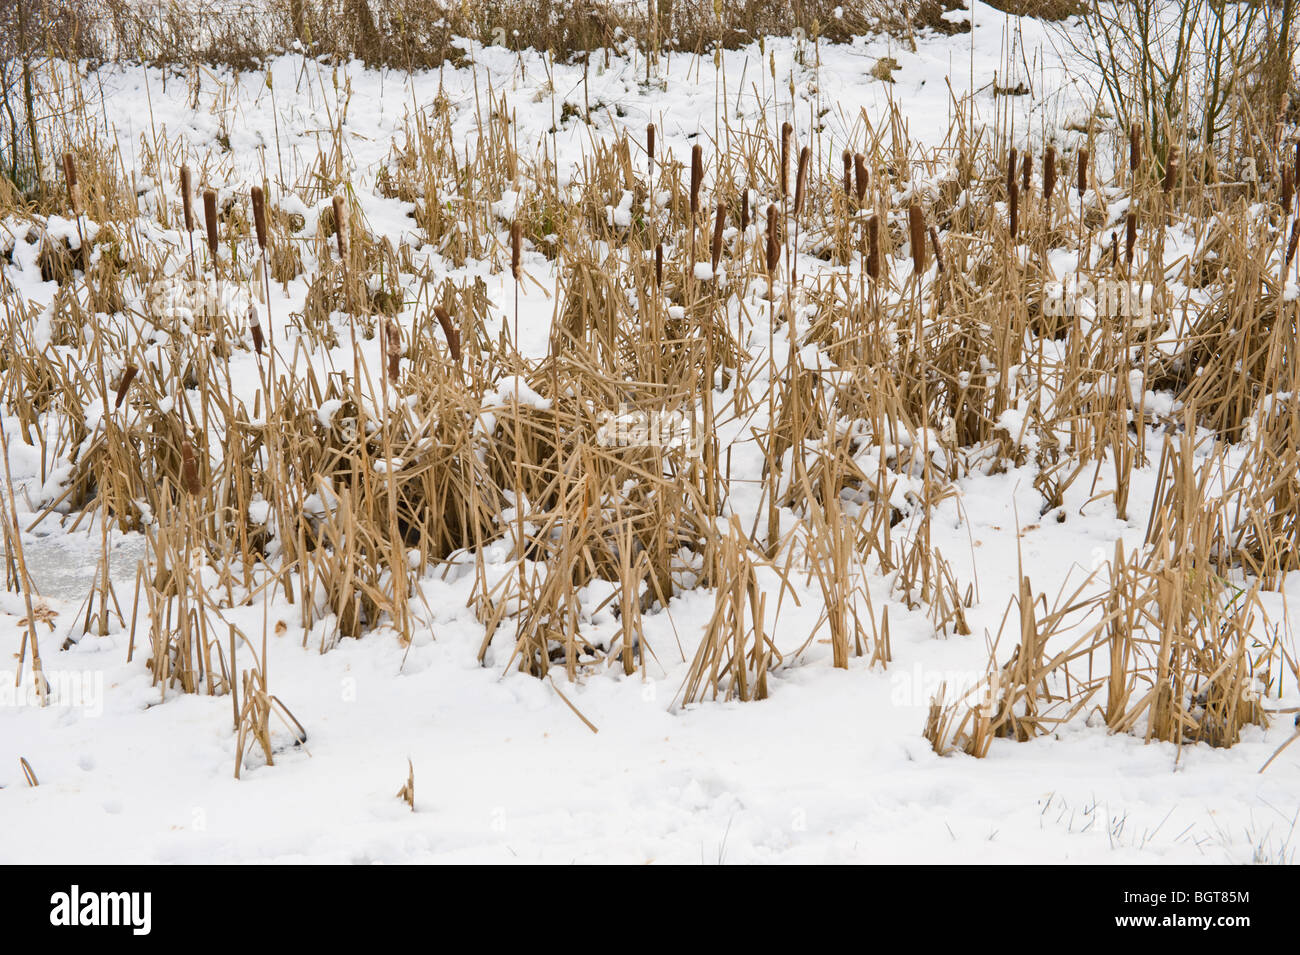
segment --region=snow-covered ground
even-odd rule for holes
[[[773,672],[767,701],[679,706],[679,692],[713,596],[690,591],[643,621],[656,660],[646,680],[601,667],[573,684],[506,672],[508,649],[499,641],[480,668],[481,625],[466,605],[474,577],[467,566],[438,567],[426,577],[410,648],[384,630],[319,653],[321,633],[303,634],[294,609],[281,603],[228,609],[225,616],[250,634],[269,630],[269,684],[310,734],[302,748],[281,731],[274,767],[250,764],[236,781],[229,698],[159,693],[138,650],[128,664],[126,631],[56,650],[74,621],[99,554],[98,531],[61,533],[52,517],[23,538],[34,578],[56,619],[40,636],[56,699],[43,709],[11,689],[14,673],[0,664],[0,862],[1085,862],[1089,863],[1293,861],[1300,841],[1300,745],[1259,775],[1260,765],[1294,731],[1288,715],[1229,749],[1142,742],[1081,720],[1032,743],[997,741],[986,759],[936,756],[920,733],[934,691],[979,680],[1022,565],[1040,592],[1076,586],[1123,541],[1131,549],[1142,544],[1156,478],[1152,465],[1135,473],[1127,521],[1103,498],[1110,472],[1071,488],[1060,520],[1043,520],[1032,468],[964,478],[937,511],[931,534],[963,587],[975,586],[969,636],[937,636],[923,609],[908,610],[885,575],[871,576],[872,601],[891,612],[893,663],[882,671],[855,657],[847,671],[830,667],[830,646],[815,641],[797,662]],[[822,50],[797,67],[791,40],[767,40],[778,80],[757,47],[725,53],[717,83],[712,60],[674,54],[665,64],[663,86],[645,86],[643,67],[621,57],[584,71],[498,48],[473,49],[473,65],[413,76],[350,65],[339,74],[293,55],[272,62],[274,105],[263,76],[203,75],[197,94],[184,78],[111,65],[80,80],[131,171],[143,168],[142,149],[159,132],[188,143],[190,162],[226,194],[277,175],[277,138],[292,183],[319,151],[350,85],[344,147],[371,231],[415,243],[407,205],[374,192],[375,175],[411,112],[444,95],[452,107],[452,141],[472,142],[488,92],[506,96],[518,118],[521,151],[558,148],[562,178],[596,139],[657,123],[665,149],[685,158],[696,133],[720,141],[732,129],[791,119],[800,138],[819,114],[827,140],[847,144],[897,106],[915,143],[939,145],[959,99],[973,92],[984,121],[1009,108],[1015,135],[1038,146],[1087,109],[1088,95],[1051,28],[972,3],[972,33],[919,38],[917,52],[881,36]],[[545,353],[555,268],[538,254],[523,263],[535,280],[521,303],[525,352]],[[817,584],[801,580],[776,621],[779,644],[798,649],[819,619]],[[17,446],[11,455],[22,527],[34,521],[40,462]],[[120,538],[112,575],[128,615],[142,540]],[[19,594],[0,594],[0,649],[16,657],[26,608]],[[507,273],[487,261],[440,272],[460,282],[481,274],[497,304],[508,303]],[[1300,594],[1300,573],[1264,597],[1294,656],[1295,636],[1285,597]],[[23,297],[48,303],[54,289],[20,261],[5,273]],[[565,99],[592,104],[593,124],[569,123],[552,135],[553,113]],[[278,322],[302,304],[307,285],[295,280],[271,309]],[[177,199],[176,183],[140,179],[142,202]],[[899,62],[891,84],[869,76],[883,56]],[[1024,81],[1031,95],[994,100],[993,77],[1003,89]],[[415,812],[397,797],[411,764]],[[18,759],[27,759],[41,785],[27,786]],[[595,614],[592,631],[615,628],[612,616]],[[1295,687],[1270,705],[1296,705]]]

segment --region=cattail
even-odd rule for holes
[[[741,215],[740,226],[742,233],[746,231],[749,225],[750,220],[749,197],[749,189],[742,190]]]
[[[769,204],[766,215],[766,269],[770,276],[775,272],[779,263],[779,254],[777,209],[775,204]]]
[[[717,209],[711,249],[711,266],[715,279],[719,266],[725,223],[726,209],[723,203],[719,202]]]
[[[1134,212],[1129,211],[1126,218],[1126,247],[1125,254],[1127,267],[1131,268],[1134,261],[1135,246],[1137,235],[1137,217]]]
[[[1006,171],[1006,186],[1009,196],[1015,184],[1017,166],[1018,152],[1014,147],[1010,149]]]
[[[346,261],[348,257],[349,235],[349,221],[348,210],[344,199],[340,196],[333,196],[333,210],[335,219],[337,248],[341,260]]]
[[[1142,140],[1142,127],[1137,123],[1132,123],[1130,131],[1130,154],[1129,159],[1130,173],[1136,175],[1140,163]]]
[[[261,250],[265,251],[266,247],[267,223],[263,190],[255,185],[251,190],[251,201],[257,240]]]
[[[402,353],[400,330],[395,321],[389,318],[385,324],[385,343],[388,361],[387,370],[387,375],[390,382],[396,381],[400,376],[400,361]]]
[[[1081,147],[1078,152],[1077,177],[1077,191],[1081,199],[1086,192],[1088,185],[1088,164],[1089,154],[1086,147]]]
[[[1284,263],[1284,268],[1288,268],[1296,255],[1298,242],[1300,242],[1300,218],[1293,223]]]
[[[865,155],[858,153],[854,155],[855,173],[855,178],[856,196],[859,203],[863,202],[868,186],[868,172],[865,163]]]
[[[649,123],[646,128],[646,145],[649,167],[652,174],[655,158],[656,129],[654,123]]]
[[[434,307],[434,314],[442,328],[448,345],[448,349],[454,362],[459,362],[461,358],[460,336],[449,312],[445,307],[438,305]]]
[[[1022,160],[1022,183],[1021,190],[1027,197],[1031,189],[1032,161],[1032,156],[1027,151]]]
[[[138,372],[138,368],[133,364],[128,364],[125,368],[117,390],[115,399],[114,410],[119,409],[124,402],[130,386]]]
[[[794,214],[798,217],[802,212],[806,193],[807,175],[810,157],[810,147],[804,146],[800,152],[797,169]]]
[[[1049,144],[1046,150],[1044,158],[1044,169],[1043,173],[1044,189],[1044,195],[1048,200],[1052,196],[1056,180],[1056,157],[1055,148]]]
[[[1009,188],[1008,198],[1009,202],[1009,226],[1011,239],[1015,240],[1018,234],[1019,208],[1019,188],[1014,177],[1008,182]]]
[[[871,279],[878,280],[880,276],[881,261],[879,251],[879,223],[877,215],[872,214],[867,221],[868,254],[867,259],[867,272]]]
[[[780,194],[783,199],[788,196],[789,161],[789,151],[792,132],[792,124],[787,121],[782,124],[780,146]]]
[[[518,281],[520,277],[520,268],[522,248],[522,224],[516,220],[511,226],[510,234],[511,242],[511,270],[513,278]]]
[[[192,495],[197,496],[202,490],[199,479],[196,459],[193,447],[189,439],[185,438],[181,441],[182,463],[182,478],[185,489]]]
[[[255,351],[259,356],[262,354],[264,341],[263,332],[261,327],[259,311],[255,303],[250,306],[248,315],[248,319],[250,327]]]
[[[702,146],[696,143],[692,150],[692,157],[690,191],[690,210],[692,217],[698,214],[699,208],[699,196],[704,170]]]
[[[655,252],[655,281],[656,287],[662,287],[663,271],[663,244],[661,242],[657,244]]]
[[[919,204],[912,202],[909,207],[909,237],[915,274],[924,273],[926,265],[924,216]]]
[[[944,270],[944,265],[942,251],[936,226],[932,225],[929,228],[929,235],[931,240],[931,244],[935,255],[937,271],[941,274]]]
[[[853,193],[853,160],[851,152],[847,149],[842,152],[843,174],[843,185],[845,196],[852,199]]]
[[[204,193],[204,202],[207,238],[210,253],[215,261],[217,254],[218,244],[216,191],[207,188]]]
[[[188,165],[182,165],[180,171],[180,182],[185,225],[187,232],[192,232],[194,228],[194,220],[192,200],[192,181],[191,172]]]
[[[81,194],[75,156],[70,152],[65,152],[63,156],[63,162],[71,209],[75,217],[79,217],[82,213]]]
[[[1112,241],[1111,246],[1111,264],[1112,268],[1116,267],[1118,262],[1118,240],[1117,233],[1112,231],[1111,237]]]
[[[1170,193],[1174,185],[1177,173],[1177,168],[1179,156],[1177,146],[1170,150],[1163,179],[1162,187],[1162,191],[1166,194]]]
[[[1294,172],[1292,168],[1288,166],[1283,166],[1281,172],[1282,179],[1281,196],[1281,206],[1284,214],[1289,214],[1290,210],[1294,187]]]

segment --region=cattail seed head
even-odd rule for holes
[[[267,243],[267,225],[265,205],[263,190],[255,185],[251,190],[251,200],[256,236],[260,249],[265,250]]]
[[[1131,125],[1130,132],[1130,148],[1129,165],[1131,174],[1135,174],[1138,170],[1141,158],[1142,136],[1142,127],[1136,122]]]
[[[793,129],[791,123],[786,120],[781,127],[780,152],[780,194],[783,199],[788,196],[789,164],[789,156],[790,142]]]
[[[868,171],[865,162],[865,157],[861,152],[854,155],[855,173],[855,181],[856,195],[859,205],[864,200],[868,185]]]
[[[1292,167],[1288,166],[1283,166],[1281,172],[1281,207],[1284,214],[1290,214],[1292,198],[1295,183],[1294,181],[1295,173]]]
[[[652,170],[655,159],[656,129],[655,124],[651,123],[646,126],[646,148],[650,169]]]
[[[1077,191],[1080,197],[1086,193],[1088,185],[1088,168],[1089,154],[1086,147],[1081,147],[1078,152],[1077,173]]]
[[[511,270],[513,278],[518,281],[520,277],[520,271],[522,248],[522,224],[516,220],[511,226],[510,234],[511,242]]]
[[[182,461],[182,477],[184,488],[190,495],[197,496],[202,490],[199,478],[196,458],[192,444],[188,438],[184,438],[181,443]]]
[[[914,268],[914,273],[920,274],[924,272],[926,267],[925,236],[924,217],[920,205],[914,201],[909,207],[909,237]],[[1013,180],[1012,186],[1014,190],[1015,185]]]
[[[692,157],[690,191],[690,210],[693,217],[699,213],[699,197],[704,169],[702,149],[701,144],[695,144],[692,149]]]
[[[1026,151],[1022,161],[1022,175],[1021,190],[1026,196],[1030,193],[1031,187],[1032,165],[1032,155]]]
[[[853,197],[853,158],[851,152],[847,149],[842,152],[843,174],[843,185],[845,196],[849,198]]]
[[[138,372],[138,368],[133,364],[127,364],[124,370],[116,392],[114,410],[119,409],[124,402],[130,386]]]
[[[1044,196],[1050,199],[1053,194],[1056,180],[1056,155],[1055,148],[1049,144],[1046,150],[1044,158],[1044,169],[1043,173],[1044,181]]]
[[[743,234],[748,228],[750,220],[749,197],[749,191],[746,187],[741,194],[741,211],[740,228]]]
[[[663,271],[663,244],[661,242],[657,244],[655,252],[655,281],[656,287],[662,287]]]
[[[779,263],[779,252],[777,208],[775,204],[769,204],[766,214],[766,269],[770,276],[776,271]]]
[[[1179,153],[1177,147],[1170,148],[1162,184],[1162,191],[1166,194],[1170,193],[1176,181],[1179,158]]]
[[[931,244],[935,255],[937,271],[941,274],[944,270],[944,265],[942,251],[936,226],[932,225],[929,228],[929,235],[931,240]]]
[[[180,171],[180,183],[185,225],[187,232],[192,232],[194,228],[194,218],[192,198],[192,181],[191,172],[188,165],[182,165]]]
[[[1135,246],[1137,235],[1137,217],[1134,211],[1128,211],[1126,218],[1126,236],[1125,257],[1127,266],[1131,268],[1133,264],[1135,251]]]
[[[1006,170],[1006,185],[1008,196],[1015,184],[1017,166],[1018,152],[1014,147],[1010,149]]]
[[[75,156],[70,152],[65,152],[63,156],[63,163],[66,183],[68,189],[70,206],[75,217],[79,217],[82,212],[81,194],[78,173]]]
[[[1300,241],[1300,218],[1293,223],[1284,262],[1284,267],[1288,268],[1295,257],[1297,250],[1297,246]]]
[[[711,268],[716,281],[722,247],[726,213],[725,205],[720,201],[717,210],[711,248]]]
[[[868,243],[867,272],[871,279],[876,280],[880,279],[881,261],[879,245],[879,221],[877,215],[872,214],[867,221],[867,237]]]
[[[258,355],[262,355],[264,340],[263,331],[261,327],[259,311],[255,303],[249,306],[248,318],[255,351]]]
[[[798,216],[802,213],[806,192],[808,167],[810,159],[810,150],[809,146],[804,146],[800,152],[797,169],[794,214]]]
[[[1013,176],[1009,183],[1009,193],[1008,197],[1009,215],[1009,229],[1012,240],[1015,240],[1018,234],[1019,210],[1019,187]]]
[[[448,345],[448,349],[454,362],[460,363],[461,355],[460,338],[458,330],[455,326],[448,309],[438,304],[434,309],[434,314],[443,330]]]
[[[211,257],[216,260],[218,246],[218,233],[216,192],[210,188],[204,191],[204,205],[207,240]]]
[[[390,382],[396,381],[400,376],[400,361],[403,349],[401,341],[400,328],[393,319],[389,318],[384,324],[385,344],[388,363],[387,368],[387,375]]]
[[[342,196],[335,195],[332,202],[335,221],[337,246],[340,259],[346,262],[348,255],[348,250],[350,242],[350,233],[349,210]]]

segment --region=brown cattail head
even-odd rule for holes
[[[843,174],[843,185],[845,196],[849,198],[853,197],[853,158],[851,152],[847,149],[842,152]]]
[[[124,401],[128,392],[130,386],[138,372],[138,368],[133,364],[127,364],[124,370],[117,390],[115,399],[114,410],[119,409]]]
[[[1125,257],[1127,266],[1131,268],[1134,260],[1135,246],[1137,235],[1137,218],[1136,213],[1130,210],[1127,214],[1126,219],[1126,236]]]
[[[1293,223],[1284,262],[1284,268],[1288,268],[1295,257],[1297,250],[1297,246],[1300,241],[1300,218]]]
[[[70,206],[75,217],[80,216],[82,211],[81,194],[78,173],[75,156],[70,152],[65,152],[63,156],[63,165],[69,196]]]
[[[690,190],[690,210],[693,217],[699,213],[699,197],[704,169],[702,147],[699,143],[692,147],[692,156]]]
[[[797,217],[802,213],[806,192],[808,168],[810,159],[810,149],[807,145],[801,149],[798,161],[796,180],[796,185],[794,209],[794,213]]]
[[[868,173],[865,161],[865,156],[858,152],[854,157],[856,198],[860,204],[863,201],[868,187]]]
[[[655,159],[656,129],[654,123],[649,123],[646,128],[646,147],[649,165],[652,170]]]
[[[1050,199],[1053,193],[1056,180],[1056,154],[1054,146],[1049,145],[1046,150],[1044,157],[1044,168],[1043,172],[1044,188],[1044,196]]]
[[[349,210],[343,197],[335,195],[332,201],[336,230],[337,247],[340,259],[347,262],[350,239]]]
[[[748,227],[750,219],[749,198],[749,191],[747,188],[742,190],[741,197],[741,215],[740,226],[742,233],[746,231]]]
[[[511,270],[513,278],[518,281],[520,277],[520,271],[522,248],[522,224],[516,220],[511,226],[510,234],[511,242]]]
[[[870,278],[877,281],[880,277],[881,263],[879,244],[879,221],[877,215],[872,214],[867,221],[867,240],[868,250],[866,268]]]
[[[1031,187],[1032,165],[1032,155],[1026,151],[1022,161],[1022,175],[1021,190],[1026,196],[1030,193]]]
[[[1014,147],[1010,149],[1006,170],[1006,185],[1008,196],[1015,184],[1017,167],[1018,151]]]
[[[715,279],[718,271],[722,246],[726,212],[725,205],[720,201],[717,210],[711,248],[711,266]]]
[[[389,318],[384,325],[385,344],[387,359],[387,375],[390,382],[394,382],[400,377],[400,362],[402,351],[400,329],[395,320]]]
[[[1140,164],[1142,141],[1142,126],[1135,122],[1131,125],[1130,132],[1130,146],[1129,165],[1131,174],[1136,174]]]
[[[779,263],[778,220],[778,212],[775,204],[769,204],[766,215],[766,269],[770,276],[776,271]]]
[[[255,185],[251,190],[251,201],[257,240],[260,248],[264,251],[266,247],[267,225],[266,214],[263,190]]]
[[[1009,183],[1008,205],[1009,211],[1009,229],[1012,240],[1015,240],[1018,234],[1019,210],[1019,187],[1013,176]]]
[[[661,287],[663,278],[663,244],[661,242],[657,244],[655,252],[655,281],[656,287]]]
[[[1290,214],[1292,197],[1295,183],[1294,181],[1295,173],[1292,167],[1283,165],[1281,172],[1281,207],[1284,214]]]
[[[782,198],[787,198],[789,190],[789,156],[790,142],[793,129],[791,123],[786,120],[781,127],[780,152],[780,194]]]
[[[192,197],[192,181],[191,172],[188,165],[182,165],[180,171],[180,182],[185,225],[187,232],[192,232],[194,228],[194,219]]]
[[[918,203],[912,202],[909,207],[909,237],[914,268],[914,272],[918,274],[923,273],[926,267],[925,235],[924,215]],[[1015,185],[1013,180],[1012,186],[1014,190]]]
[[[1162,190],[1166,195],[1171,191],[1176,181],[1179,158],[1178,147],[1171,147],[1166,164],[1162,185]]]
[[[204,191],[204,205],[207,240],[210,253],[214,260],[217,256],[218,242],[218,233],[216,192],[210,188]]]
[[[192,444],[188,438],[183,438],[181,443],[182,461],[182,478],[185,489],[190,494],[196,496],[200,493],[202,489],[199,478],[196,458]]]
[[[936,261],[937,271],[941,274],[944,270],[944,265],[942,251],[939,240],[937,229],[933,224],[929,228],[929,234]]]
[[[438,305],[434,307],[434,314],[443,330],[452,359],[456,362],[460,362],[461,356],[460,338],[458,330],[453,323],[451,315],[445,307]]]
[[[1086,147],[1081,147],[1078,152],[1077,173],[1077,191],[1080,197],[1086,193],[1088,185],[1088,168],[1089,154]]]
[[[261,327],[259,311],[256,304],[252,304],[249,309],[248,318],[255,351],[257,355],[262,355],[264,340],[263,331]]]

